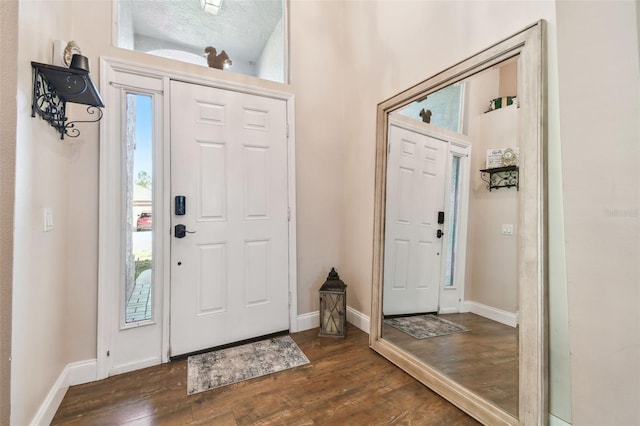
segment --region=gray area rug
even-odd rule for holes
[[[189,395],[277,372],[309,363],[308,359],[290,336],[279,336],[274,338],[225,349],[188,357],[187,391]]]
[[[422,339],[431,337],[435,337],[454,333],[470,331],[470,329],[441,318],[435,315],[421,315],[417,316],[413,316],[385,319],[384,323],[396,328],[418,339]]]

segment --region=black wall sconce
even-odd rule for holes
[[[74,124],[82,122],[97,122],[102,118],[104,103],[89,75],[89,63],[86,57],[75,53],[68,68],[34,62],[31,62],[33,71],[33,84],[32,117],[36,117],[36,113],[45,120],[60,133],[62,140],[65,135],[71,137],[78,137],[80,133]],[[95,120],[86,120],[68,121],[66,114],[66,102],[88,105],[87,112],[92,115],[98,114]]]

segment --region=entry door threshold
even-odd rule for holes
[[[209,352],[240,346],[245,344],[257,342],[263,340],[269,339],[275,337],[289,334],[289,330],[283,330],[276,332],[272,333],[251,338],[222,345],[212,347],[179,355],[171,356],[169,361],[174,361],[184,359],[190,356],[197,355]]]

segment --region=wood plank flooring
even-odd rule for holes
[[[186,360],[181,360],[70,388],[53,420],[54,425],[313,425],[360,425],[383,424],[422,425],[477,425],[477,422],[368,348],[368,335],[349,324],[347,339],[319,338],[317,329],[291,334],[293,338],[311,362],[304,366],[190,396],[186,393]]]
[[[471,329],[472,331],[425,339],[416,339],[401,331],[388,325],[383,325],[383,337],[407,351],[486,399],[494,403],[516,417],[518,412],[518,391],[519,387],[518,366],[518,329],[469,313],[439,315],[440,317]]]

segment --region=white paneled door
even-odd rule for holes
[[[288,286],[289,261],[288,253],[287,131],[286,101],[180,82],[171,82],[171,186],[172,208],[170,354],[174,356],[284,330],[289,329]],[[184,196],[184,215],[176,210],[175,199]],[[184,236],[180,235],[179,225],[184,225]]]
[[[389,127],[389,151],[387,169],[387,192],[385,224],[384,299],[384,315],[396,315],[438,311],[442,249],[443,243],[443,225],[438,223],[438,212],[444,212],[445,175],[448,146],[447,142],[397,126],[392,123]]]

